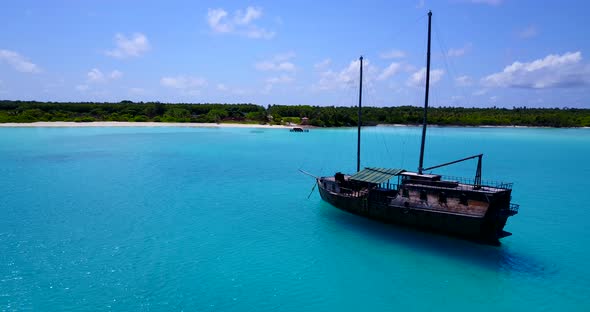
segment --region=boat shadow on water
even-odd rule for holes
[[[389,224],[373,220],[358,217],[352,214],[338,210],[322,201],[318,214],[325,220],[329,220],[332,226],[342,227],[347,231],[357,233],[367,239],[382,241],[389,244],[410,250],[427,253],[472,265],[476,265],[484,269],[500,272],[514,273],[536,277],[543,277],[555,274],[557,270],[549,268],[546,264],[531,256],[514,250],[507,244],[492,246],[457,237],[440,235],[440,234],[401,225]]]

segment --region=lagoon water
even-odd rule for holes
[[[483,179],[514,181],[513,201],[521,205],[520,213],[509,220],[505,230],[515,233],[498,248],[374,222],[350,215],[321,201],[316,189],[308,199],[314,180],[298,172],[299,167],[318,175],[355,170],[356,129],[315,129],[308,133],[294,133],[281,129],[203,128],[8,128],[0,129],[0,310],[5,311],[342,311],[590,311],[590,209],[588,205],[590,129],[429,128],[425,164],[430,165],[484,152]],[[421,129],[413,127],[375,127],[363,131],[362,165],[416,169]],[[447,175],[473,176],[475,161],[438,171]]]

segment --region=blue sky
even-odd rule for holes
[[[422,105],[428,8],[433,11],[432,67],[431,106],[502,107],[590,107],[590,42],[585,18],[590,6],[586,1],[447,0],[433,1],[157,1],[21,1],[3,1],[0,14],[4,29],[0,32],[0,99],[54,101],[144,101],[214,103],[295,104],[356,106],[358,90],[358,56],[365,56],[364,105],[375,106]]]

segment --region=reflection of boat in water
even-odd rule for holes
[[[293,127],[295,128],[290,129],[290,132],[309,132],[309,129],[306,129],[298,127]]]
[[[417,172],[412,172],[401,169],[369,167],[361,170],[360,165],[362,74],[363,57],[360,58],[360,77],[357,164],[357,173],[348,175],[338,172],[334,176],[320,177],[316,179],[322,199],[340,209],[358,215],[386,222],[403,224],[484,241],[493,244],[498,244],[501,238],[512,234],[503,230],[508,218],[518,213],[518,205],[511,203],[512,183],[493,183],[481,181],[482,154],[465,158],[428,168],[423,168],[423,161],[426,132],[430,68],[430,53],[431,13],[429,11],[428,32],[428,43],[424,119],[419,164]],[[426,172],[438,168],[471,159],[478,160],[474,179],[446,177]]]

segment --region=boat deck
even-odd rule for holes
[[[470,205],[462,205],[457,201],[455,202],[449,199],[449,202],[445,204],[439,204],[437,200],[438,199],[430,198],[427,202],[412,200],[409,201],[409,205],[411,209],[429,211],[463,216],[476,217],[484,217],[488,209],[488,205],[486,203],[474,201],[470,201]],[[407,199],[401,199],[397,200],[393,199],[393,203],[397,203],[401,207],[406,200]]]
[[[478,189],[472,184],[468,184],[458,183],[452,186],[448,185],[434,185],[426,184],[418,182],[417,183],[413,182],[406,182],[404,186],[418,187],[425,188],[438,189],[440,190],[449,189],[461,191],[474,191],[493,194],[494,193],[499,193],[507,190],[505,188],[501,188],[489,186],[481,185]],[[449,182],[448,180],[443,182]]]

